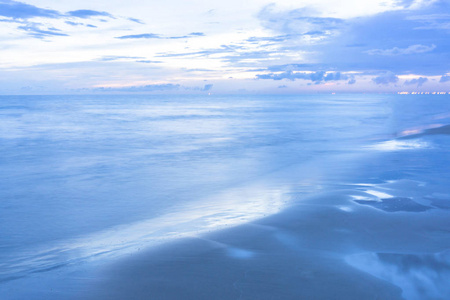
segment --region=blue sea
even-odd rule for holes
[[[313,95],[247,95],[243,96],[189,95],[85,95],[63,96],[0,96],[0,299],[450,299],[450,95],[338,94],[334,95],[317,94]]]

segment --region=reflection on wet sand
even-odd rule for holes
[[[409,300],[430,299],[449,299],[450,295],[450,287],[448,280],[450,277],[450,251],[433,254],[409,254],[387,253],[371,253],[359,254],[348,257],[347,261],[352,265],[377,277],[388,281],[400,287],[403,291],[402,296]]]

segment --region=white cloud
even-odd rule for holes
[[[326,71],[333,72],[366,71],[351,69],[362,64],[356,61],[354,55],[357,51],[367,61],[367,54],[389,56],[431,52],[438,47],[445,50],[445,46],[433,40],[428,41],[418,40],[410,46],[400,43],[401,47],[391,48],[397,44],[381,44],[375,42],[364,48],[346,46],[358,43],[351,40],[344,46],[335,41],[345,38],[343,26],[357,27],[350,18],[361,17],[358,21],[381,12],[399,10],[399,0],[302,0],[258,0],[248,1],[236,0],[220,1],[191,0],[169,0],[162,2],[139,0],[58,1],[50,0],[19,0],[41,9],[41,16],[13,22],[0,22],[0,57],[0,71],[6,81],[2,84],[5,88],[12,77],[18,85],[21,80],[40,81],[43,77],[73,88],[80,86],[147,85],[165,83],[184,85],[183,80],[225,80],[233,77],[234,81],[246,79],[245,86],[267,85],[269,81],[251,81],[256,75],[277,65],[316,65],[297,70],[309,72]],[[440,22],[442,18],[435,16],[417,20],[417,25]],[[333,62],[327,62],[335,57],[349,68],[343,68]],[[274,1],[265,17],[261,19],[261,11]],[[45,17],[45,12],[54,11],[55,18]],[[406,0],[407,5],[418,7],[413,3],[425,2]],[[79,17],[70,16],[67,12],[76,12]],[[92,16],[92,12],[97,12],[94,17],[84,18],[80,16]],[[35,25],[27,27],[20,21]],[[358,76],[356,86],[363,82]],[[214,83],[214,91],[221,86]],[[403,74],[396,69],[391,69],[397,74]],[[203,53],[200,55],[189,55],[189,53]],[[384,77],[377,80],[383,83]],[[381,66],[378,70],[387,70]],[[419,77],[424,73],[416,73]]]

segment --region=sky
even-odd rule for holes
[[[0,0],[0,94],[134,93],[287,94],[318,92],[351,92],[450,91],[450,0],[276,0],[230,0],[224,1],[208,0],[168,0],[164,1],[124,0],[28,0],[24,1]]]

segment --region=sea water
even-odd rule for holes
[[[352,204],[378,209],[384,213],[425,211],[429,209],[450,212],[450,192],[448,178],[450,136],[446,126],[450,123],[450,99],[448,95],[393,95],[361,94],[326,95],[318,94],[279,96],[261,95],[241,96],[155,95],[4,96],[0,96],[0,283],[25,278],[31,274],[50,272],[59,267],[115,257],[185,236],[200,236],[204,233],[249,222],[281,211],[301,201],[306,196],[329,189],[360,186]],[[379,200],[395,198],[383,185],[393,184],[405,189],[405,181],[434,186],[427,198],[398,197],[394,200]],[[360,262],[370,260],[376,277],[382,263],[371,256],[355,256],[348,260],[350,264],[363,269]],[[351,206],[343,205],[339,209],[353,211]],[[382,254],[379,259],[390,260],[391,256]],[[448,242],[449,232],[442,240],[443,245]]]

